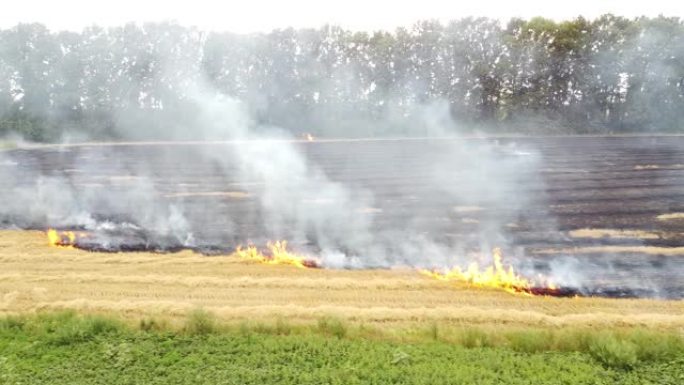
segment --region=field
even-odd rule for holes
[[[409,269],[381,270],[326,270],[262,264],[229,256],[206,256],[189,251],[168,254],[148,253],[100,253],[48,245],[44,231],[1,231],[0,236],[0,313],[0,377],[3,384],[223,383],[228,384],[388,383],[427,384],[453,383],[510,384],[678,384],[681,380],[683,347],[684,301],[641,299],[531,297],[437,281]]]
[[[290,266],[271,266],[227,256],[205,256],[188,251],[168,254],[144,253],[101,253],[48,246],[44,232],[4,231],[0,233],[0,311],[26,313],[37,311],[71,309],[89,312],[110,312],[134,317],[149,316],[182,317],[196,308],[206,309],[222,319],[231,321],[275,319],[281,317],[293,322],[314,322],[322,316],[335,316],[344,320],[383,325],[406,325],[429,322],[497,327],[556,327],[560,326],[617,327],[640,326],[665,330],[678,330],[684,327],[684,301],[634,299],[529,297],[496,290],[477,289],[431,279],[410,268],[361,270],[302,269]]]
[[[297,174],[300,163],[274,162],[280,178],[301,178],[320,170],[332,182],[345,187],[351,194],[372,196],[362,205],[353,207],[352,218],[368,225],[352,233],[370,233],[384,250],[382,259],[363,254],[355,266],[385,268],[399,266],[449,267],[470,251],[502,246],[505,260],[523,272],[560,273],[560,282],[590,295],[684,298],[684,136],[641,136],[630,137],[503,138],[487,139],[341,140],[287,143],[288,148],[303,154],[309,169]],[[167,222],[174,214],[154,212],[157,206],[172,205],[181,208],[196,250],[210,254],[231,252],[238,245],[287,238],[295,248],[319,252],[320,234],[299,229],[297,220],[275,224],[264,208],[265,183],[274,182],[280,191],[302,185],[278,179],[261,179],[254,173],[245,176],[241,164],[229,155],[240,151],[256,154],[247,161],[270,155],[259,146],[241,142],[211,143],[155,143],[145,144],[54,146],[6,151],[0,169],[19,188],[42,191],[37,211],[4,213],[0,221],[7,227],[44,229],[48,226],[64,228],[64,217],[74,217],[66,206],[85,208],[95,220],[139,224],[141,212],[154,225]],[[148,228],[102,231],[81,243],[84,248],[119,250],[180,250],[185,236],[173,238],[155,233]],[[314,191],[300,191],[275,203],[303,213],[334,212],[339,202],[328,196],[320,197],[313,184]],[[35,187],[36,180],[47,177],[62,181],[56,187],[45,181]],[[53,215],[40,214],[45,205],[52,206]],[[435,245],[447,249],[432,254],[427,253]],[[87,203],[67,197],[89,197]],[[266,146],[275,152],[280,147],[277,143]]]
[[[54,146],[4,151],[0,166],[7,186],[22,192],[40,191],[41,204],[4,205],[0,235],[0,316],[0,380],[4,383],[384,383],[677,384],[683,381],[684,277],[684,138],[679,137],[507,138],[496,141],[376,140],[296,142],[291,144],[330,179],[355,193],[370,192],[373,198],[353,213],[370,225],[365,229],[383,241],[398,240],[392,258],[360,260],[353,268],[307,268],[259,263],[231,253],[239,245],[283,238],[292,240],[292,248],[316,254],[319,239],[276,231],[264,220],[263,181],[250,182],[220,154],[243,149],[240,143]],[[419,267],[439,267],[453,260],[429,258],[425,242],[413,244],[415,260],[400,253],[415,240],[429,239],[432,245],[458,245],[465,254],[482,248],[483,236],[502,249],[505,260],[522,272],[558,273],[559,268],[575,274],[564,284],[584,295],[567,298],[525,295],[437,280],[420,273]],[[52,214],[85,207],[100,225],[135,223],[142,217],[156,222],[158,211],[145,209],[173,203],[181,207],[196,242],[191,249],[142,227],[63,227],[63,217],[41,213],[47,202]],[[76,248],[48,245],[46,227],[87,232]],[[335,210],[335,201],[304,199],[296,204],[307,212]],[[92,200],[66,199],[83,196]]]
[[[573,341],[582,351],[545,351],[547,342],[553,334],[518,333],[509,335],[509,347],[493,347],[485,334],[474,329],[464,332],[461,342],[446,341],[434,330],[418,341],[404,342],[381,339],[373,328],[349,329],[345,324],[332,320],[322,321],[308,329],[293,327],[284,320],[272,327],[243,324],[233,328],[220,328],[206,313],[194,313],[179,331],[170,331],[149,318],[134,330],[115,319],[99,317],[79,317],[68,312],[33,317],[16,317],[0,319],[0,380],[4,384],[195,384],[200,383],[223,384],[398,384],[442,384],[465,383],[494,384],[680,384],[682,377],[684,342],[661,335],[641,332],[618,338],[607,335],[580,333],[566,333],[562,347],[569,348]]]

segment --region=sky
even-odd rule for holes
[[[573,0],[569,1],[539,0],[470,0],[466,1],[452,0],[342,0],[327,1],[303,0],[244,0],[240,1],[180,0],[148,1],[144,0],[41,0],[22,0],[9,2],[3,5],[0,15],[0,28],[7,28],[22,22],[39,22],[45,24],[52,30],[67,30],[78,31],[89,25],[113,26],[133,22],[150,22],[171,21],[209,31],[226,31],[242,33],[263,32],[290,26],[297,28],[310,27],[319,27],[325,24],[335,24],[354,30],[392,30],[399,26],[410,26],[418,20],[435,19],[444,21],[469,16],[485,16],[505,21],[513,17],[543,16],[557,20],[570,19],[580,15],[591,19],[607,12],[627,17],[664,15],[684,17],[684,1],[678,0]]]

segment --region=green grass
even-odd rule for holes
[[[176,325],[149,317],[134,324],[102,316],[80,316],[72,312],[0,318],[0,384],[351,384],[684,384],[684,343],[679,335],[642,330],[605,331],[577,330],[490,330],[432,324],[422,329],[403,330],[373,326],[348,324],[334,318],[323,318],[313,325],[292,325],[283,319],[267,322],[221,324],[209,313],[199,310],[190,314],[182,325]]]
[[[211,314],[201,309],[197,309],[189,314],[183,330],[187,333],[194,335],[202,335],[211,334],[217,332],[217,325],[215,320]]]

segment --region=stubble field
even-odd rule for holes
[[[125,314],[136,319],[147,316],[182,317],[200,307],[228,321],[277,319],[283,317],[293,322],[314,322],[321,317],[332,316],[361,323],[405,325],[435,321],[447,324],[519,327],[552,327],[564,326],[619,327],[639,326],[673,330],[684,328],[684,302],[646,299],[571,298],[534,297],[511,294],[497,290],[470,288],[465,285],[430,279],[411,268],[364,270],[301,269],[291,266],[273,266],[242,260],[234,256],[205,256],[188,251],[168,254],[144,253],[101,253],[49,246],[44,232],[2,231],[0,237],[0,310],[9,313],[72,309],[87,312]]]
[[[436,280],[418,272],[418,267],[441,266],[450,259],[430,259],[419,253],[410,258],[361,261],[352,268],[300,268],[242,259],[230,251],[241,244],[275,239],[260,201],[264,183],[245,181],[233,167],[201,154],[241,149],[237,144],[152,144],[65,146],[10,150],[1,164],[7,191],[0,235],[0,379],[6,384],[223,383],[335,383],[628,384],[681,384],[684,319],[684,194],[684,140],[678,137],[508,139],[485,146],[488,165],[480,166],[479,159],[452,153],[463,145],[429,140],[300,142],[293,145],[335,183],[372,193],[374,198],[353,213],[371,224],[365,230],[399,242],[414,234],[435,244],[457,245],[467,252],[481,247],[483,237],[502,247],[505,260],[521,270],[553,274],[560,265],[578,279],[563,282],[585,296],[562,298],[524,295]],[[86,229],[59,225],[65,217],[48,214],[68,213],[88,202],[67,197],[107,197],[90,207],[92,218],[103,223],[135,224],[144,205],[176,204],[182,207],[196,240],[191,249],[142,227]],[[49,246],[45,229],[87,231],[78,248]],[[297,204],[306,212],[332,210],[336,202],[308,197]],[[307,235],[292,244],[314,254],[318,239]],[[22,191],[32,198],[15,207],[9,201]],[[497,171],[511,160],[516,167]],[[122,197],[123,206],[111,205]]]

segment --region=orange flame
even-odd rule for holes
[[[301,255],[288,251],[287,246],[287,241],[267,242],[267,252],[263,253],[254,246],[249,246],[244,249],[240,246],[235,250],[234,255],[241,258],[255,261],[266,264],[277,265],[291,265],[300,268],[313,268],[320,267],[320,263],[315,259]]]
[[[471,263],[465,270],[460,267],[456,267],[442,272],[432,270],[421,270],[421,273],[433,278],[445,281],[460,281],[476,287],[486,287],[502,289],[510,293],[523,294],[531,295],[539,285],[517,274],[514,270],[512,266],[503,267],[501,251],[498,247],[493,250],[493,264],[483,269],[481,269],[477,262]],[[551,290],[556,290],[555,286],[541,277],[538,279],[543,282],[543,286]]]
[[[85,233],[78,233],[71,231],[58,231],[54,229],[48,229],[47,233],[48,241],[48,245],[55,247],[61,247],[72,248],[76,243],[77,238],[81,237],[85,237]]]

